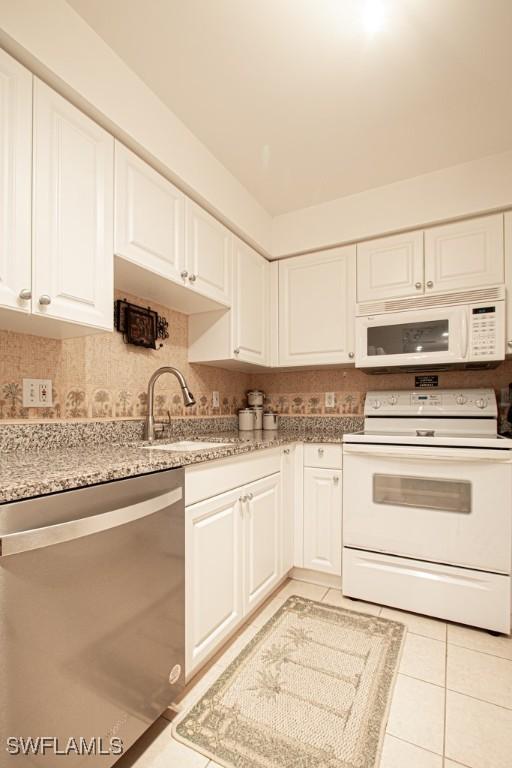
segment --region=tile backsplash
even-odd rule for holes
[[[362,414],[365,393],[369,390],[414,388],[414,374],[369,375],[353,368],[253,374],[228,371],[213,367],[187,363],[187,316],[151,303],[153,308],[168,319],[170,337],[159,350],[145,349],[125,344],[120,333],[101,333],[74,339],[56,340],[0,330],[0,420],[50,419],[92,419],[139,418],[145,415],[147,383],[152,372],[161,365],[174,365],[183,372],[197,401],[196,406],[185,410],[177,383],[172,376],[163,376],[155,389],[155,415],[160,420],[179,416],[198,417],[234,415],[245,402],[245,392],[250,388],[262,388],[267,394],[266,405],[281,414],[292,416],[348,416]],[[512,382],[512,359],[491,370],[443,372],[439,374],[439,387],[493,387],[498,394]],[[22,404],[22,379],[26,378],[50,378],[53,383],[54,406],[48,409],[25,409]],[[212,408],[212,391],[220,392],[220,408]],[[325,393],[334,393],[334,406],[325,406]],[[128,295],[128,300],[145,305],[146,301]]]
[[[164,421],[168,415],[198,417],[237,414],[249,385],[248,374],[188,363],[187,356],[188,337],[187,316],[152,303],[151,307],[168,319],[170,337],[158,351],[125,344],[120,333],[100,333],[73,339],[57,340],[0,330],[0,420],[57,419],[139,418],[146,413],[147,385],[151,374],[161,365],[173,365],[182,371],[196,399],[196,405],[185,410],[177,381],[171,376],[163,376],[155,387],[155,416]],[[24,408],[22,404],[22,378],[52,378],[53,386],[53,408]],[[220,393],[220,408],[213,408],[211,399],[213,390]],[[119,293],[115,295],[146,306],[145,300]]]

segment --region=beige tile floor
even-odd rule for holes
[[[380,768],[512,768],[512,638],[494,637],[484,632],[366,603],[350,601],[337,590],[296,581],[288,581],[263,607],[226,650],[213,659],[207,670],[185,693],[180,705],[186,709],[195,702],[288,596],[298,594],[313,599],[402,621],[408,629],[390,711]],[[115,768],[218,768],[217,764],[173,740],[171,736],[171,723],[162,717],[117,764]]]

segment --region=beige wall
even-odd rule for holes
[[[168,318],[170,337],[160,350],[143,349],[125,344],[120,333],[103,333],[60,341],[0,330],[0,419],[135,417],[145,415],[147,382],[155,369],[162,365],[174,365],[183,372],[198,403],[194,408],[184,410],[179,388],[174,377],[164,376],[157,385],[155,404],[158,418],[165,419],[169,410],[174,415],[201,416],[237,413],[249,384],[249,375],[201,365],[189,365],[187,361],[188,334],[186,316],[152,303],[152,308]],[[23,409],[21,398],[22,380],[24,378],[52,378],[54,387],[54,407],[50,409]],[[220,391],[221,409],[213,409],[211,403],[211,391]],[[132,296],[127,299],[145,305],[144,301]],[[117,294],[117,299],[126,295]]]

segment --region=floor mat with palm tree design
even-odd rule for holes
[[[173,729],[174,737],[227,768],[375,768],[378,763],[394,681],[397,672],[405,627],[400,623],[293,596],[288,599],[186,715],[180,716]]]

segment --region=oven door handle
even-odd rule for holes
[[[398,459],[402,461],[428,461],[506,464],[512,463],[512,451],[496,449],[489,451],[490,455],[486,455],[486,449],[464,449],[463,455],[458,449],[440,448],[433,451],[426,451],[414,446],[405,446],[403,451],[394,449],[388,450],[384,447],[380,448],[373,445],[364,445],[358,446],[344,444],[344,453],[352,455],[363,455],[369,457]]]
[[[11,534],[7,534],[0,537],[0,557],[8,556],[42,548],[56,544],[67,542],[127,524],[156,513],[163,510],[179,501],[183,496],[183,489],[180,487],[153,498],[131,505],[93,516]]]

